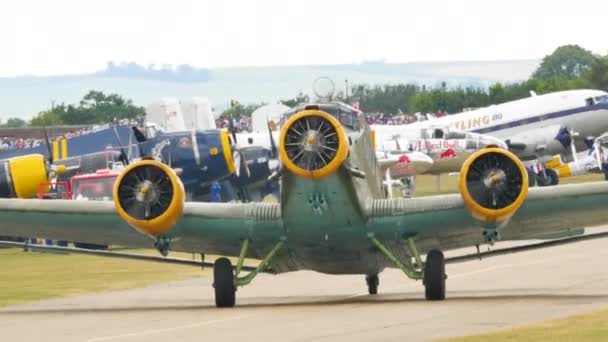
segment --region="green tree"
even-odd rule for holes
[[[591,67],[585,76],[585,78],[589,83],[592,88],[608,91],[608,55],[602,57],[597,57],[593,62]]]
[[[8,118],[6,122],[1,125],[2,127],[9,128],[18,128],[25,127],[27,124],[28,123],[24,120],[20,118]]]
[[[566,45],[559,47],[551,54],[543,58],[540,67],[533,73],[533,78],[544,80],[556,77],[572,79],[581,77],[591,66],[594,60],[594,55],[589,51],[577,45]]]
[[[226,118],[239,119],[243,117],[250,117],[253,112],[260,107],[265,104],[252,104],[244,105],[239,102],[235,100],[231,100],[231,106],[227,109],[222,112],[220,116],[222,118]]]
[[[59,104],[61,105],[56,106],[52,109],[40,112],[33,118],[31,119],[30,124],[32,126],[48,126],[59,125],[63,124],[63,113],[66,107],[64,104]]]
[[[299,104],[311,102],[309,96],[301,92],[299,92],[297,96],[293,98],[284,100],[280,100],[281,103],[291,108],[295,107]]]
[[[62,104],[46,111],[40,112],[37,116],[32,119],[31,124],[35,126],[65,124],[69,125],[109,123],[115,118],[127,118],[131,119],[145,115],[145,111],[143,107],[135,106],[131,99],[126,99],[117,94],[106,94],[100,91],[90,90],[78,104],[72,104],[68,105]]]

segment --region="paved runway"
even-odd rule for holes
[[[367,296],[363,276],[328,276],[310,272],[299,272],[277,276],[263,275],[237,293],[237,309],[215,309],[210,278],[206,277],[158,285],[143,289],[130,290],[52,300],[0,309],[0,336],[7,341],[146,341],[155,340],[194,341],[233,341],[242,338],[252,341],[418,341],[483,332],[537,321],[557,318],[608,306],[608,238],[541,250],[452,265],[448,265],[448,300],[441,302],[425,302],[421,283],[409,280],[398,271],[389,269],[381,274],[380,295]]]

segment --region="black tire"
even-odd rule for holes
[[[427,300],[444,300],[446,292],[445,279],[446,281],[445,270],[445,262],[443,253],[439,250],[433,249],[427,255],[424,267],[424,276],[425,296]]]
[[[214,264],[214,281],[213,285],[215,290],[215,297],[216,307],[222,308],[223,307],[234,307],[235,303],[235,294],[236,290],[234,284],[234,278],[232,265],[229,259],[223,257],[216,260]]]
[[[556,171],[549,169],[547,169],[546,172],[547,176],[549,179],[549,184],[552,185],[558,185],[559,181],[559,176]]]
[[[541,174],[537,175],[537,184],[540,186],[550,186],[557,185],[559,182],[559,177],[556,171],[549,169],[545,169],[545,171],[546,177],[543,176],[541,171]]]
[[[374,275],[367,275],[366,277],[366,281],[368,288],[368,293],[371,295],[376,295],[378,292],[379,278],[377,274],[372,274]]]
[[[533,171],[529,170],[527,170],[529,185],[529,187],[534,187],[536,184],[536,180],[537,176],[536,175]]]

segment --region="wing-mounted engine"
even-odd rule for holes
[[[144,234],[156,237],[168,231],[174,227],[182,215],[184,206],[185,196],[183,184],[173,169],[159,161],[152,159],[145,159],[129,164],[117,179],[114,186],[114,202],[119,216],[138,231]]]
[[[462,198],[466,207],[474,218],[485,223],[500,223],[507,220],[520,208],[527,196],[528,188],[528,179],[527,172],[522,162],[513,154],[506,150],[498,148],[486,148],[475,153],[466,160],[461,169],[459,185]]]
[[[348,145],[345,130],[334,117],[323,111],[314,109],[308,109],[300,112],[292,116],[283,126],[279,140],[279,150],[281,162],[291,172],[299,176],[311,179],[321,179],[336,172],[346,159],[348,154]]]

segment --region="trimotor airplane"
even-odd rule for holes
[[[340,103],[318,103],[298,106],[286,113],[278,144],[280,160],[281,199],[279,203],[213,203],[185,202],[184,188],[175,170],[158,160],[150,158],[134,161],[122,171],[115,184],[114,202],[44,201],[33,199],[0,199],[0,235],[22,235],[99,244],[114,244],[133,247],[154,247],[165,256],[170,250],[238,257],[235,265],[225,256],[214,262],[213,280],[216,306],[234,307],[236,289],[249,284],[261,270],[279,273],[300,270],[311,270],[331,274],[364,274],[370,295],[378,292],[379,274],[385,267],[396,267],[411,279],[422,280],[427,300],[443,300],[447,294],[444,251],[496,241],[555,235],[575,227],[598,225],[608,220],[608,182],[601,182],[528,189],[528,179],[524,165],[515,155],[504,149],[489,147],[472,155],[464,162],[460,174],[460,193],[407,199],[385,199],[382,187],[382,173],[376,159],[370,130],[362,113]],[[261,259],[249,274],[243,275],[245,258]]]
[[[543,162],[550,160],[555,155],[563,155],[566,162],[573,161],[573,150],[585,150],[589,148],[584,139],[572,139],[575,134],[582,138],[597,137],[608,132],[608,93],[597,90],[573,90],[550,93],[522,99],[462,113],[405,125],[374,125],[378,142],[391,140],[396,134],[409,140],[417,137],[422,129],[431,131],[435,128],[450,126],[460,130],[490,135],[505,141],[511,151],[524,161],[529,161],[532,166],[537,160]],[[558,180],[556,171],[549,169],[541,172],[537,180],[539,185],[556,184]]]

